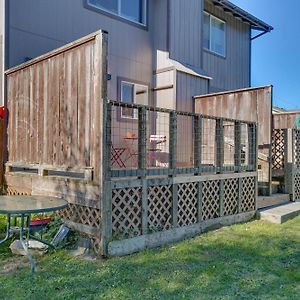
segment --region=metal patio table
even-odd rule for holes
[[[53,197],[39,196],[0,196],[0,214],[4,214],[7,215],[6,235],[4,239],[0,240],[0,244],[6,241],[12,237],[13,233],[19,232],[20,237],[20,241],[25,252],[30,262],[32,272],[34,272],[36,265],[28,249],[29,242],[29,238],[36,240],[45,244],[49,246],[54,247],[53,245],[35,237],[30,234],[30,224],[31,214],[35,214],[56,211],[64,209],[69,204],[65,200]],[[17,221],[20,218],[20,223],[18,226]],[[13,225],[12,222],[12,218],[13,220]]]

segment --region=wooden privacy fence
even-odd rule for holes
[[[255,123],[151,107],[110,101],[108,105],[106,124],[106,153],[111,152],[111,158],[105,166],[105,192],[107,197],[103,199],[103,208],[106,212],[102,224],[103,249],[107,255],[122,255],[192,236],[212,226],[229,224],[248,220],[254,216],[256,211],[257,177],[256,167],[257,157],[257,128]],[[164,136],[163,142],[151,144],[153,135]],[[232,153],[226,153],[225,141],[230,141]],[[121,119],[123,108],[132,118]]]
[[[106,33],[99,31],[74,42],[7,71],[7,104],[10,115],[8,122],[8,160],[6,164],[5,185],[8,194],[44,194],[63,197],[69,201],[70,205],[63,213],[64,217],[69,220],[69,224],[86,233],[93,235],[97,245],[100,245],[100,225],[101,221],[100,202],[102,195],[102,154],[104,104],[106,100],[107,50],[107,37]]]

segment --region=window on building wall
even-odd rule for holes
[[[147,5],[147,0],[87,0],[87,4],[95,8],[108,12],[139,24],[146,25]]]
[[[220,55],[225,56],[226,41],[225,36],[225,29],[226,23],[223,21],[205,12],[204,14],[203,37],[203,47],[215,53]]]
[[[121,102],[127,103],[130,104],[138,104],[147,105],[148,103],[148,86],[129,82],[125,81],[121,81]],[[121,118],[132,119],[138,119],[137,109],[130,108],[130,107],[126,108],[122,107],[121,112]]]

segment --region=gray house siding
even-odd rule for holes
[[[198,94],[207,94],[208,92],[208,80],[191,75],[185,73],[179,72],[177,72],[176,88],[177,100],[177,109],[181,111],[194,111],[193,95],[194,96]]]
[[[205,10],[226,21],[226,57],[224,58],[203,50],[202,35],[204,0],[169,0],[149,0],[149,7],[148,26],[144,29],[101,13],[88,9],[84,7],[84,0],[53,0],[49,1],[31,0],[9,0],[9,49],[9,67],[23,63],[26,59],[38,56],[97,30],[102,29],[109,32],[109,72],[112,77],[108,84],[108,96],[112,99],[118,99],[118,78],[125,78],[132,81],[137,81],[148,85],[155,90],[150,99],[161,106],[189,110],[193,108],[192,96],[210,92],[247,87],[250,85],[250,26],[217,8],[210,2],[205,1]],[[195,69],[204,70],[211,78],[208,90],[208,80],[182,72],[176,71],[175,61]],[[173,67],[174,74],[172,83],[168,78]],[[174,86],[164,91],[166,85]],[[171,99],[165,100],[167,94]],[[154,75],[157,70],[160,75]]]
[[[210,2],[205,1],[205,11],[221,19],[226,22],[226,58],[222,57],[205,50],[203,52],[203,68],[213,79],[210,83],[210,92],[216,92],[224,90],[229,90],[248,87],[250,86],[250,42],[250,27],[248,24],[244,23],[231,15],[216,7]]]
[[[202,67],[202,30],[203,8],[203,1],[195,0],[181,1],[183,0],[172,0],[169,5],[170,5],[169,43],[170,57],[171,58],[180,62],[188,64],[192,66]]]
[[[117,99],[117,78],[122,77],[147,84],[152,85],[152,80],[153,76],[152,71],[152,40],[150,31],[138,27],[119,20],[113,19],[103,14],[84,8],[83,4],[83,0],[53,0],[49,1],[29,0],[9,0],[9,18],[10,22],[9,39],[9,49],[10,53],[9,66],[13,66],[24,62],[27,57],[31,58],[40,55],[97,30],[101,29],[109,31],[109,72],[112,76],[112,80],[108,83],[108,94],[111,99]]]

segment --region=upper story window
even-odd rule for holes
[[[87,0],[87,4],[93,7],[113,14],[119,16],[123,18],[139,24],[146,25],[147,5],[147,0]]]
[[[205,48],[213,52],[222,56],[225,56],[226,43],[225,36],[225,29],[226,23],[223,21],[205,12],[204,13],[204,17],[203,38],[203,42],[204,48]]]

